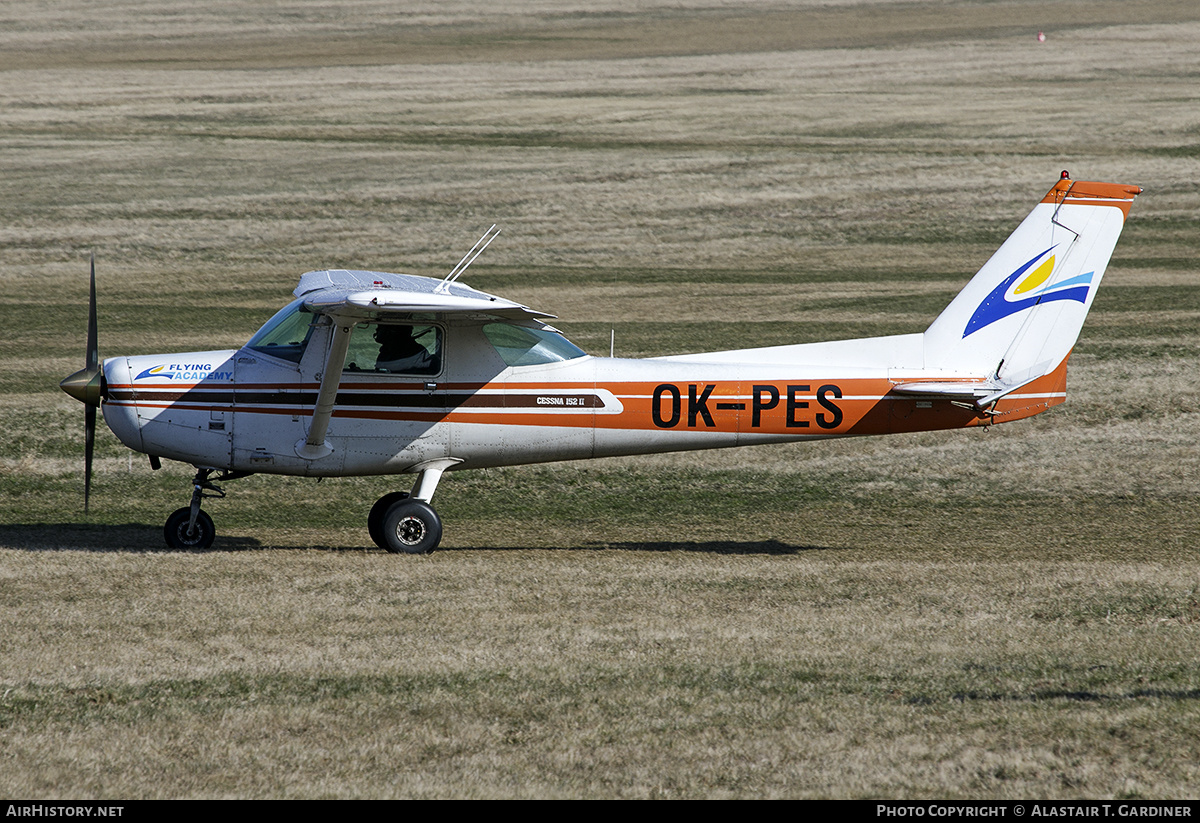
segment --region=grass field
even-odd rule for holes
[[[9,1],[0,32],[0,522],[0,796],[46,798],[301,797],[615,797],[1174,798],[1200,790],[1200,277],[1200,11],[1191,0],[992,2],[573,2],[305,3]],[[304,270],[352,266],[441,276],[492,221],[504,232],[464,278],[473,285],[560,315],[556,324],[591,353],[632,356],[921,331],[1066,169],[1075,177],[1143,185],[1071,363],[1068,403],[1036,419],[986,430],[449,474],[438,489],[444,549],[428,557],[395,557],[366,546],[365,512],[396,480],[248,477],[209,505],[219,536],[211,552],[164,551],[161,522],[190,495],[188,465],[155,471],[102,430],[90,517],[82,515],[82,410],[56,383],[83,364],[88,252],[97,253],[102,356],[236,347],[284,302]]]

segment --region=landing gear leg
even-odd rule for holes
[[[443,471],[460,461],[446,460],[428,464],[421,470],[411,493],[395,492],[381,497],[373,507],[368,518],[368,530],[375,544],[392,553],[426,554],[436,550],[442,535],[442,523],[430,503]]]
[[[168,547],[178,549],[208,549],[215,539],[215,528],[211,517],[201,510],[201,500],[206,497],[211,498],[225,498],[225,490],[208,480],[214,469],[199,468],[193,480],[193,491],[190,505],[173,512],[167,520],[164,529],[164,536]],[[244,472],[221,472],[218,478],[224,481],[249,476]]]

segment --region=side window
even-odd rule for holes
[[[560,333],[548,327],[536,328],[496,322],[484,325],[483,331],[507,366],[521,366],[553,363],[585,356],[586,352],[571,343]]]
[[[353,330],[346,361],[345,372],[369,372],[429,376],[440,373],[442,366],[442,330],[436,326],[387,324],[360,324]]]

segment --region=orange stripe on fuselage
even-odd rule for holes
[[[596,384],[595,388],[610,391],[623,405],[619,414],[600,409],[579,409],[577,413],[551,414],[531,409],[514,409],[502,414],[450,412],[448,420],[466,423],[569,427],[593,424],[598,429],[644,431],[695,431],[755,433],[801,437],[863,435],[940,430],[1005,422],[1030,416],[1063,401],[1066,362],[1054,374],[1023,387],[1020,394],[1001,400],[990,418],[948,400],[911,398],[890,394],[893,383],[885,379],[738,382],[734,381],[641,383],[628,382]],[[540,384],[506,384],[505,390],[524,394],[551,387]],[[553,389],[588,391],[592,386],[575,384],[570,386],[553,385]]]
[[[946,399],[913,397],[891,394],[893,382],[887,379],[723,381],[519,383],[453,384],[457,394],[471,396],[453,408],[400,408],[363,404],[335,407],[334,418],[388,421],[453,422],[484,425],[531,426],[662,432],[666,437],[673,431],[768,434],[797,437],[863,435],[942,430],[1024,419],[1065,401],[1066,360],[1054,371],[998,401],[987,416]],[[240,414],[311,415],[313,410],[279,403],[258,405],[204,403],[202,392],[189,402],[164,402],[165,398],[139,397],[135,404],[146,408],[230,411]],[[343,383],[340,391],[395,397],[396,385]],[[539,405],[537,397],[576,399],[574,404]],[[621,405],[603,405],[600,397],[609,392]],[[172,386],[172,393],[192,388]]]

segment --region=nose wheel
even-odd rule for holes
[[[208,549],[215,539],[215,526],[210,516],[202,510],[198,512],[194,523],[191,522],[191,507],[183,507],[171,514],[164,527],[164,536],[168,547],[179,549]]]
[[[209,479],[214,470],[199,468],[193,480],[193,491],[190,505],[177,510],[170,515],[164,527],[164,536],[167,546],[174,549],[207,549],[213,544],[215,537],[215,527],[212,518],[200,509],[202,498],[222,498],[226,496],[224,490]],[[222,482],[248,476],[248,472],[222,472],[217,475]]]

